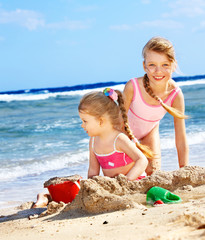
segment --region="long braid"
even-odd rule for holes
[[[150,149],[148,146],[141,144],[137,141],[128,123],[128,119],[125,107],[124,106],[124,102],[123,97],[121,93],[121,92],[116,90],[116,91],[118,95],[118,101],[122,116],[124,123],[124,128],[125,132],[130,139],[131,140],[136,140],[134,141],[136,145],[144,154],[147,158],[153,158],[154,154]]]
[[[165,104],[161,99],[162,98],[160,98],[154,94],[151,88],[149,83],[149,79],[146,73],[143,78],[143,84],[146,91],[151,97],[158,101],[165,110],[174,117],[176,117],[182,119],[186,119],[189,117],[185,115],[176,109]]]

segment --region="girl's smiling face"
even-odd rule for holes
[[[84,112],[79,112],[79,115],[82,121],[81,127],[83,128],[90,137],[97,136],[99,134],[100,128],[100,120],[99,120],[95,117],[91,115]]]
[[[150,81],[166,81],[170,80],[175,69],[176,65],[176,64],[172,62],[168,59],[167,55],[163,53],[159,53],[151,50],[148,50],[146,53],[146,57],[144,62],[143,63],[144,70],[147,74]]]

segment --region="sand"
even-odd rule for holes
[[[44,187],[49,187],[47,186],[54,185],[64,183],[65,181],[76,182],[81,179],[81,176],[76,174],[75,175],[64,177],[54,177],[50,179],[44,183]]]
[[[126,176],[120,175],[115,178],[111,178],[100,176],[95,177],[92,179],[81,180],[81,188],[78,194],[72,203],[69,204],[50,202],[47,208],[30,209],[32,202],[26,203],[16,208],[4,209],[0,210],[0,239],[57,239],[100,239],[147,239],[151,240],[166,239],[174,240],[187,239],[205,239],[205,168],[194,166],[190,166],[171,172],[159,171],[154,174],[139,181],[127,181]],[[152,186],[158,186],[164,188],[181,197],[183,202],[175,204],[165,204],[154,207],[146,204],[146,193]]]

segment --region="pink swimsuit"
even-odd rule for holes
[[[134,134],[137,139],[140,139],[147,135],[159,122],[164,116],[166,114],[166,110],[160,105],[151,105],[145,102],[142,96],[137,78],[132,78],[134,79],[131,79],[133,85],[134,91],[134,95],[128,112],[128,116],[129,124]],[[164,102],[165,103],[169,106],[172,106],[173,101],[180,91],[181,91],[179,87],[176,87],[171,93]]]
[[[116,145],[115,147],[116,141],[117,139],[120,134],[124,134],[123,133],[119,133],[115,139],[114,142],[114,151],[108,154],[97,154],[94,150],[94,136],[93,138],[92,145],[93,151],[95,154],[98,161],[103,169],[111,169],[121,167],[129,164],[134,161],[127,155],[123,152],[116,150]]]

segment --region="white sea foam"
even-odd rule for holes
[[[34,131],[37,132],[44,132],[54,129],[58,128],[59,129],[64,129],[72,127],[74,123],[75,124],[76,123],[75,119],[72,119],[72,121],[62,121],[60,120],[49,123],[39,123],[36,127]]]
[[[0,101],[4,101],[8,102],[15,101],[30,101],[43,100],[47,99],[51,97],[55,97],[61,95],[69,95],[65,93],[67,92],[61,92],[63,93],[59,92],[61,93],[49,93],[33,94],[0,94]]]
[[[205,79],[199,79],[201,80],[197,80],[191,81],[192,80],[188,81],[183,81],[176,83],[180,86],[188,86],[192,85],[205,84]]]
[[[191,132],[187,134],[187,139],[189,146],[197,144],[203,144],[205,141],[205,132],[201,131],[203,132],[197,132],[193,133]],[[174,149],[175,147],[175,143],[174,136],[170,136],[170,134],[168,137],[164,137],[162,138],[161,136],[161,149]]]
[[[51,171],[58,170],[71,167],[71,166],[80,165],[84,162],[88,161],[89,154],[87,150],[86,152],[76,153],[78,154],[72,154],[68,153],[60,155],[55,156],[51,159],[50,157],[39,160],[34,160],[30,163],[28,164],[24,164],[20,165],[20,161],[18,166],[13,166],[2,168],[0,170],[0,181],[15,181],[16,178],[32,175],[38,175],[48,171]]]
[[[97,88],[93,89],[81,90],[74,91],[62,92],[37,94],[0,94],[0,101],[4,101],[8,102],[15,101],[32,101],[45,100],[49,98],[54,98],[60,96],[70,96],[79,95],[83,95],[89,92],[94,91],[100,91],[105,88]]]
[[[189,145],[202,144],[204,144],[205,142],[205,133],[203,130],[202,132],[198,132],[192,133],[187,134],[187,137]]]
[[[29,93],[29,90],[26,90],[26,93],[22,94],[0,94],[0,101],[4,101],[8,102],[15,101],[31,101],[44,100],[50,98],[54,98],[58,96],[72,96],[79,95],[81,96],[89,92],[94,91],[101,91],[105,88],[103,87],[101,88],[87,89],[83,90],[69,91],[65,92],[61,92],[49,93],[46,89],[43,93],[39,93],[35,94]],[[201,84],[205,84],[205,79],[200,79],[202,80],[186,81],[178,82],[178,85],[181,86],[185,86]],[[107,86],[121,91],[123,91],[124,87],[124,84],[118,84],[120,85],[111,86]]]
[[[89,89],[83,90],[72,91],[68,92],[70,96],[71,95],[83,95],[92,91],[104,91],[102,90],[106,87],[102,87],[102,88]],[[120,85],[110,86],[106,86],[117,90],[123,91],[121,90],[123,90],[125,85],[123,84],[118,84]]]
[[[89,138],[85,138],[81,140],[77,143],[80,144],[88,144],[89,142]]]

